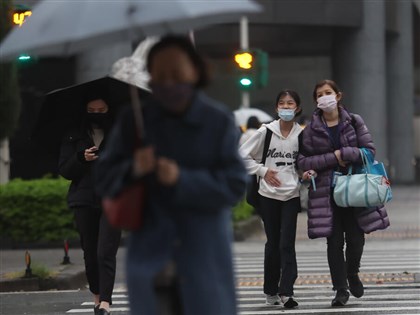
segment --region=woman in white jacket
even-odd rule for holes
[[[278,305],[282,304],[287,308],[295,308],[298,304],[293,297],[294,283],[297,277],[297,268],[295,246],[297,216],[300,209],[299,189],[300,185],[296,164],[298,153],[298,138],[303,128],[293,120],[302,112],[299,95],[291,90],[284,90],[279,93],[276,99],[276,108],[279,119],[264,125],[250,138],[240,146],[240,153],[244,160],[249,174],[256,174],[259,179],[259,201],[258,210],[262,218],[267,239],[265,246],[264,269],[264,292],[266,296],[266,305]],[[272,133],[266,157],[265,165],[261,164],[265,140],[268,128]]]

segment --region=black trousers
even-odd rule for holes
[[[297,197],[287,201],[281,201],[260,196],[260,202],[259,211],[262,218],[267,239],[265,246],[264,269],[264,293],[271,295],[279,294],[289,296],[294,294],[293,290],[294,284],[297,278],[297,267],[295,247],[297,216],[300,209],[300,198]]]
[[[85,269],[90,291],[94,294],[100,295],[100,301],[105,301],[112,304],[112,293],[115,281],[116,265],[116,256],[121,237],[121,231],[110,226],[105,216],[100,208],[91,208],[86,207],[82,208],[74,208],[74,215],[76,223],[80,236],[81,246],[84,253]]]
[[[332,235],[327,238],[327,247],[328,261],[333,287],[334,290],[343,289],[348,289],[347,276],[349,274],[355,274],[359,272],[361,258],[363,253],[363,249],[365,242],[364,232],[360,229],[357,222],[356,213],[354,208],[342,208],[337,206],[332,199],[333,211],[333,228]],[[345,257],[344,254],[344,242],[346,244]]]

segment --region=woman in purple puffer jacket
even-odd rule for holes
[[[349,298],[348,287],[353,296],[360,298],[364,292],[364,287],[358,275],[365,240],[364,233],[387,228],[390,222],[384,207],[366,208],[341,208],[336,205],[332,194],[333,190],[332,186],[335,172],[347,173],[349,164],[362,164],[359,148],[365,147],[375,155],[375,149],[371,135],[363,120],[359,115],[350,113],[340,105],[342,94],[334,81],[325,80],[316,84],[313,95],[318,107],[313,114],[311,122],[301,133],[301,137],[298,160],[298,168],[303,171],[303,179],[310,179],[311,175],[315,177],[316,190],[310,186],[309,194],[308,217],[308,234],[311,239],[322,237],[327,237],[327,248],[328,260],[333,287],[336,292],[336,296],[332,301],[332,306],[344,306]],[[346,253],[342,252],[346,241]]]

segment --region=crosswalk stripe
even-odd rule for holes
[[[129,301],[128,300],[116,301],[114,299],[112,305],[128,305],[129,303]],[[93,306],[94,304],[94,302],[84,302],[80,305],[85,306],[89,306],[87,305]]]
[[[257,295],[262,294],[263,290],[261,289],[262,290],[248,291],[238,291],[237,294],[238,296],[247,295]],[[322,294],[333,293],[332,289],[328,290],[322,290],[324,291],[319,290],[312,292],[315,294]],[[295,296],[299,295],[297,294],[303,294],[308,293],[310,292],[304,291],[302,291],[298,289],[295,289]],[[382,293],[386,291],[386,290],[374,290],[373,292],[371,291],[368,292],[377,293]],[[420,299],[420,290],[419,292],[415,297],[416,297]],[[394,295],[388,294],[390,295],[385,295],[387,296],[391,299]],[[388,290],[389,291],[396,291],[394,290]],[[396,294],[397,296],[399,295],[397,294]],[[302,296],[301,299],[303,298]]]
[[[359,301],[352,301],[350,300],[347,305],[347,307],[351,307],[353,303],[358,305],[359,306],[371,305],[373,303],[377,303],[380,305],[389,305],[402,304],[406,305],[415,304],[419,304],[420,306],[420,299],[419,301],[407,300],[387,301],[379,300],[381,299],[377,299],[375,300],[371,300],[367,301],[363,300]],[[330,305],[332,298],[326,298],[325,301],[316,301],[304,302],[300,302],[300,298],[299,301],[299,306],[313,306]],[[239,304],[239,308],[241,309],[248,308],[254,308],[257,306],[261,307],[264,304],[259,304],[256,303],[252,304]]]
[[[399,299],[399,301],[405,300],[403,301],[410,301],[406,299],[414,299],[414,302],[420,303],[420,297],[419,293],[415,294],[394,294],[375,296],[374,295],[370,296],[366,295],[360,300],[355,300],[361,302],[365,301],[369,301],[382,299]],[[300,302],[300,301],[311,300],[311,301],[318,300],[327,300],[331,301],[332,296],[323,296],[301,297],[295,295],[296,299]],[[265,302],[265,298],[261,291],[260,293],[261,297],[253,297],[239,298],[236,300],[241,301],[254,301]]]
[[[91,314],[92,313],[92,309],[90,308],[88,309],[72,309],[66,312],[67,313],[87,313]],[[118,312],[128,312],[130,308],[126,307],[112,308],[114,307],[111,308],[111,313]]]
[[[235,254],[234,265],[237,287],[238,315],[304,314],[314,314],[345,313],[356,314],[363,313],[367,315],[376,314],[389,314],[420,315],[420,283],[413,282],[413,273],[420,272],[420,254],[406,251],[395,251],[391,254],[384,250],[365,253],[361,263],[360,273],[362,280],[366,278],[365,293],[359,300],[351,296],[347,305],[342,308],[335,308],[330,306],[334,293],[331,283],[325,281],[325,279],[330,280],[330,276],[327,258],[316,252],[304,252],[297,255],[299,278],[303,281],[297,281],[294,290],[295,297],[299,304],[298,308],[290,310],[280,306],[265,306],[265,296],[263,292],[264,252],[240,253]],[[127,289],[123,283],[114,289],[112,313],[116,315],[129,313],[129,305]],[[69,310],[67,314],[92,314],[93,302],[83,302],[80,307]],[[380,279],[389,279],[382,282],[376,282]],[[307,282],[305,278],[309,279],[314,282]]]
[[[416,266],[415,268],[409,268],[405,265],[402,265],[398,266],[383,266],[377,267],[379,266],[363,266],[360,268],[360,272],[371,270],[380,270],[384,271],[393,270],[400,270],[404,271],[413,270],[420,270],[420,266]],[[328,267],[307,267],[309,268],[302,267],[298,267],[298,271],[323,271],[328,270]],[[264,271],[264,268],[260,267],[262,268],[243,268],[237,269],[235,270],[244,273],[257,272]]]
[[[364,285],[365,290],[370,290],[376,288],[390,289],[401,288],[407,288],[420,289],[420,283],[393,283],[391,284],[372,284]],[[296,288],[303,289],[314,289],[318,290],[324,288],[331,288],[331,286],[321,285],[318,284],[304,285],[300,285],[296,286]],[[262,286],[248,286],[249,289],[250,288],[254,289],[259,288],[263,289],[262,288]],[[240,286],[242,287],[238,290],[241,290],[247,287],[247,286]]]
[[[384,266],[409,266],[420,267],[420,262],[404,262],[404,264],[401,263],[401,261],[395,262],[384,262],[378,263],[380,262],[371,261],[373,262],[365,263],[367,262],[362,262],[362,266],[377,266],[375,267]],[[247,263],[235,264],[234,267],[241,268],[257,268],[262,266],[263,265],[263,261],[261,260],[260,262],[256,263]],[[324,262],[318,262],[316,263],[310,262],[304,264],[302,262],[301,265],[307,266],[307,265],[315,267],[326,266],[327,262],[326,261]],[[299,260],[298,262],[298,267],[299,265]]]
[[[279,308],[275,310],[268,310],[246,311],[240,311],[238,315],[267,315],[276,314],[278,315],[281,311],[281,314],[312,314],[319,313],[317,314],[330,313],[346,313],[369,312],[373,312],[373,311],[377,312],[388,311],[386,312],[409,310],[419,311],[418,306],[411,306],[409,307],[376,307],[368,308],[364,307],[352,308],[341,308],[339,309],[335,308],[313,309],[299,309],[287,310],[283,308]]]

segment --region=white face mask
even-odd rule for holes
[[[335,110],[337,106],[337,104],[336,95],[324,95],[326,96],[319,97],[317,100],[317,107],[326,112],[331,112]]]

